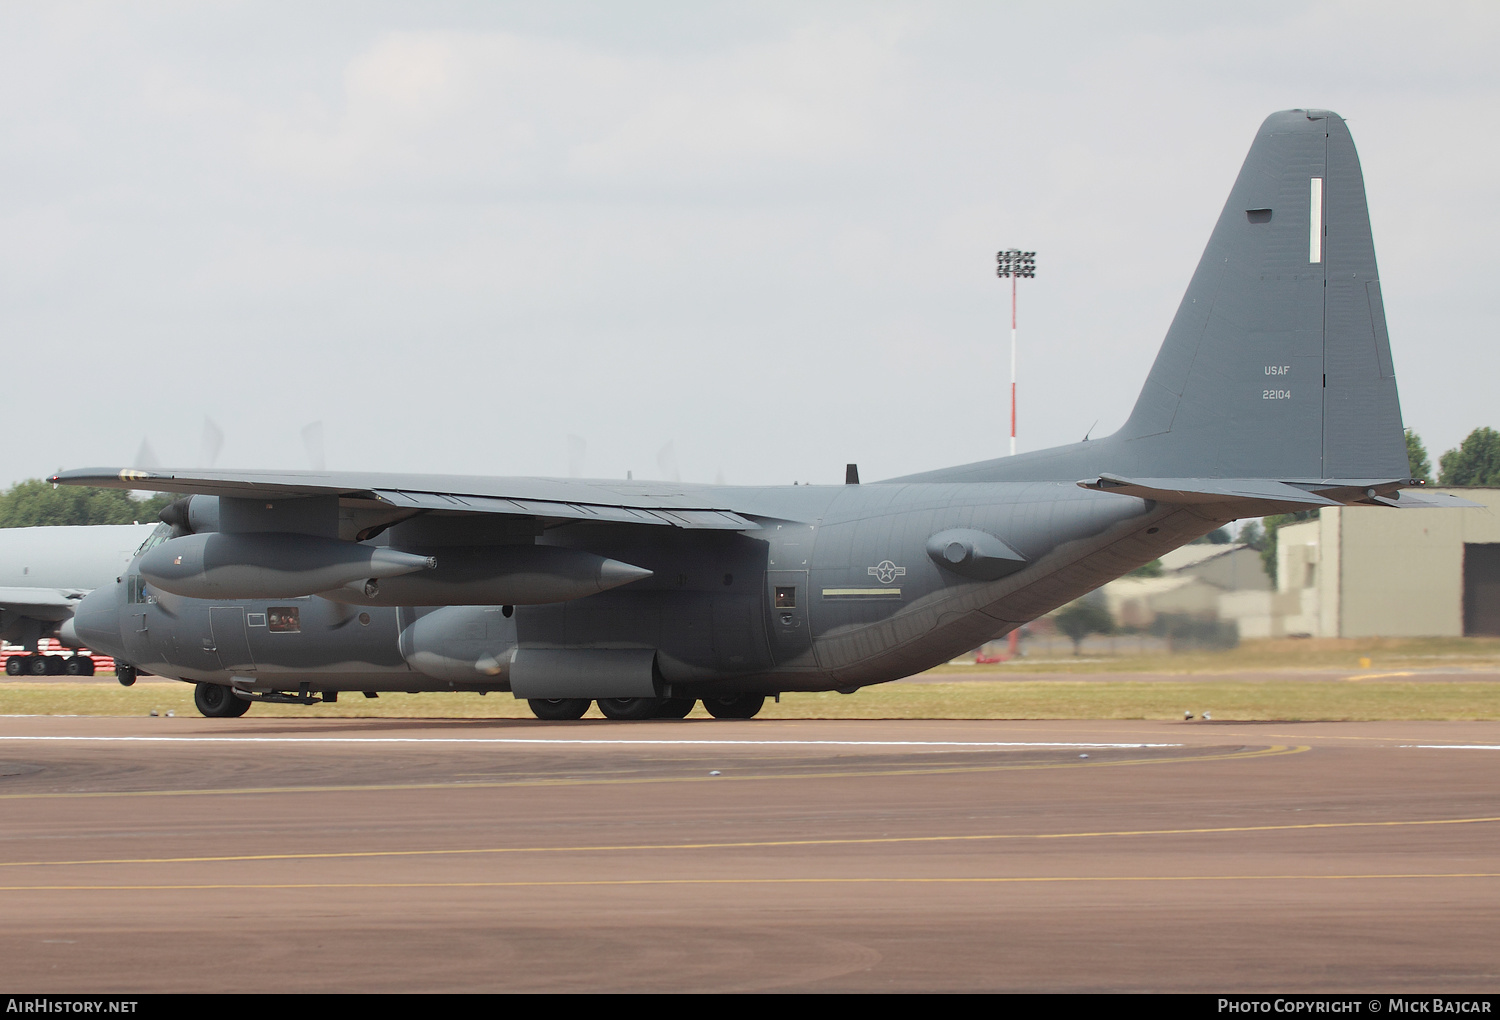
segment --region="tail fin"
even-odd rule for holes
[[[1343,119],[1325,110],[1273,113],[1260,129],[1131,416],[1114,438],[1120,469],[1156,477],[1270,478],[1288,480],[1404,478],[1409,470],[1362,175],[1354,145]]]

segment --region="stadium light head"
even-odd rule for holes
[[[1026,252],[1016,249],[1008,249],[996,253],[997,267],[997,276],[1001,278],[1035,278],[1035,251]]]

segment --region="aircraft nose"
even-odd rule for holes
[[[94,590],[78,602],[74,612],[73,627],[80,642],[91,650],[118,657],[124,654],[120,625],[118,583]]]

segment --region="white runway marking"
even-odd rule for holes
[[[1415,749],[1453,749],[1476,750],[1500,750],[1500,745],[1401,745],[1401,747]]]
[[[960,748],[1137,749],[1181,747],[1185,745],[1170,743],[996,742],[964,741],[738,740],[701,740],[546,738],[403,738],[381,737],[266,737],[72,736],[0,736],[0,741],[166,742],[174,743],[376,744],[596,745],[601,746],[819,746]]]

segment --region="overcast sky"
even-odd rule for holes
[[[1114,431],[1127,415],[1260,121],[1277,109],[1324,106],[1347,117],[1363,161],[1404,415],[1435,457],[1478,425],[1500,426],[1496,237],[1500,237],[1500,5],[1431,3],[1160,4],[852,3],[195,3],[0,5],[0,318],[8,441],[0,449],[0,485],[67,467],[133,464],[145,439],[162,466],[308,468],[304,428],[319,422],[328,468],[492,474],[664,477],[737,483],[840,482],[848,460],[869,480],[1000,455],[1007,449],[1009,289],[992,274],[996,248],[1037,249],[1038,275],[1020,293],[1020,449],[1036,449]]]

